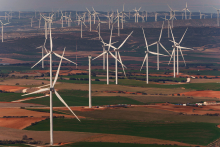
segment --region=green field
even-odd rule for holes
[[[31,95],[27,96],[22,96],[21,97],[22,93],[0,93],[0,102],[9,102],[21,99],[31,97],[29,96]],[[32,97],[43,96],[43,94],[34,94],[32,95],[31,96]]]
[[[88,91],[67,90],[66,90],[61,90],[63,91],[59,91],[59,93],[66,103],[70,106],[88,106]],[[96,97],[92,97],[92,105],[95,106],[105,105],[122,104],[143,104],[143,103],[129,98],[117,96],[113,97],[109,96],[107,97],[95,96]],[[45,97],[47,98],[37,99],[36,99],[25,101],[25,103],[32,103],[45,105],[49,106],[49,97]],[[57,95],[53,94],[54,99],[53,100],[53,106],[57,107],[62,106],[64,106],[56,96]]]
[[[79,142],[75,143],[66,145],[63,146],[66,147],[89,147],[87,146],[92,147],[176,147],[176,146],[170,145],[164,145],[148,144],[138,144],[122,143],[117,143],[101,142]],[[179,147],[184,147],[182,146],[178,146]]]
[[[206,145],[220,137],[220,130],[216,126],[216,124],[206,123],[184,122],[186,123],[171,123],[155,122],[150,123],[142,122],[120,121],[115,121],[93,120],[83,120],[80,122],[75,119],[54,119],[54,131],[69,131],[86,132],[101,133],[114,134],[127,135],[154,138],[168,140],[177,141],[186,143],[202,145]],[[26,130],[49,131],[49,120],[45,120],[35,125],[26,128]]]
[[[184,87],[185,89],[200,90],[212,90],[219,91],[220,89],[220,84],[218,83],[196,83],[180,84],[168,84],[170,85],[162,84],[164,85],[156,84],[146,84],[146,81],[141,81],[126,79],[119,79],[119,84],[122,85],[130,86],[141,87],[146,87],[151,88],[149,87],[160,88],[179,88]]]

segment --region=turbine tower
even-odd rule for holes
[[[185,21],[187,18],[187,13],[186,15],[187,11],[190,12],[188,8],[187,7],[187,1],[186,3],[186,7],[181,11],[185,11]]]
[[[146,60],[146,83],[148,84],[149,83],[148,74],[148,57],[149,59],[148,55],[149,53],[155,55],[160,55],[167,56],[162,54],[161,54],[149,51],[148,46],[149,48],[145,35],[144,30],[142,27],[144,37],[147,50],[146,52],[145,50],[146,55],[143,61],[143,63],[140,70],[141,71]]]
[[[3,24],[1,20],[0,20],[2,27],[2,43],[4,38],[3,33],[3,26],[8,24],[10,23],[7,23]]]
[[[219,26],[219,13],[220,9],[218,9],[214,7],[213,8],[217,10],[217,26]]]
[[[61,56],[53,51],[52,49],[53,47],[51,31],[51,26],[53,15],[52,13],[51,17],[47,17],[43,16],[41,17],[43,18],[48,22],[50,31],[50,51],[33,66],[31,68],[35,67],[35,66],[47,57],[49,56],[50,58],[50,88],[44,88],[31,93],[25,94],[21,96],[23,96],[38,93],[48,91],[50,91],[50,144],[53,145],[53,111],[52,100],[52,96],[53,92],[55,93],[58,98],[72,113],[76,118],[80,121],[78,117],[75,114],[69,107],[66,103],[54,88],[55,85],[58,78],[59,73],[61,64],[62,63],[62,59],[64,59],[71,62],[75,64],[75,63],[64,57],[65,47],[64,50],[63,55]],[[56,55],[57,57],[61,58],[61,60],[54,80],[53,82],[52,77],[52,54]]]
[[[172,30],[171,28],[171,32],[173,40],[170,42],[172,42],[175,44],[172,46],[173,48],[172,54],[170,60],[168,64],[169,65],[172,58],[173,58],[173,61],[174,65],[173,63],[174,75],[174,79],[176,75],[174,74],[176,74],[175,67],[175,49],[177,49],[176,53],[177,51],[177,75],[179,75],[179,59],[178,50],[179,50],[182,56],[185,66],[186,66],[186,65],[183,54],[182,53],[182,49],[191,50],[195,50],[191,48],[188,48],[180,46],[180,44],[182,41],[188,29],[189,28],[187,28],[181,39],[179,43],[176,42],[173,34]]]
[[[164,22],[163,23],[160,34],[158,41],[155,42],[150,45],[149,46],[149,47],[155,45],[157,45],[157,70],[159,70],[159,46],[161,46],[170,56],[170,54],[166,49],[161,43],[160,40],[161,40],[163,28]]]

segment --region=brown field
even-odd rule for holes
[[[26,88],[27,87],[14,86],[4,85],[0,85],[0,90],[5,91],[11,92],[15,92]],[[0,83],[1,83],[1,82],[0,81]]]
[[[24,103],[12,102],[0,102],[0,108],[2,108],[9,107],[7,108],[16,107],[20,107],[18,108],[22,107],[26,107],[39,106],[43,106],[45,105],[35,104]]]
[[[50,113],[42,112],[32,111],[24,109],[16,108],[0,108],[0,117],[9,116],[21,116],[36,117],[41,118],[43,116],[47,116],[48,118],[49,114]],[[69,118],[74,118],[74,116],[72,115],[56,114],[53,115],[58,117],[61,116],[63,116]],[[85,118],[83,117],[77,116],[80,118]]]
[[[99,134],[97,135],[96,135],[84,140],[84,141],[89,142],[106,142],[123,143],[130,143],[147,144],[167,144],[171,145],[186,146],[197,146],[195,145],[189,144],[173,141],[158,139],[142,137],[133,136],[123,135],[107,134]]]
[[[34,118],[0,118],[0,127],[12,128],[17,129],[23,129],[31,125],[33,125],[31,124],[37,122],[47,119],[45,118],[36,118],[32,117]]]
[[[179,94],[182,95],[189,96],[204,97],[216,98],[220,98],[220,91],[204,90],[206,91],[192,91],[181,93]]]
[[[86,142],[111,142],[130,143],[151,144],[156,144],[154,143],[161,144],[170,144],[174,145],[174,144],[178,145],[187,146],[194,146],[196,145],[187,144],[179,142],[166,140],[157,139],[141,137],[124,135],[108,134],[93,133],[81,132],[58,131],[57,131],[54,131],[54,143],[58,144],[62,144],[74,142],[81,142],[79,141]],[[0,140],[21,140],[23,135],[27,135],[28,138],[31,138],[37,141],[42,141],[42,143],[49,143],[49,131],[37,131],[21,130],[10,128],[0,127],[1,134],[0,135]],[[199,146],[202,147],[204,146]]]
[[[22,63],[26,63],[31,61],[23,61],[15,59],[8,58],[4,58],[0,57],[1,61],[2,59],[1,63],[8,63],[13,64]]]
[[[27,79],[6,79],[8,80],[1,81],[0,84],[3,85],[16,85],[16,83],[19,83],[19,85],[24,85],[22,86],[27,85],[42,85],[42,81],[44,84],[49,84],[49,81],[41,80]]]

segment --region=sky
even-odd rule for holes
[[[141,7],[141,11],[155,12],[156,11],[169,11],[167,4],[169,4],[171,8],[173,8],[176,10],[182,10],[186,5],[186,1],[188,5],[188,9],[193,12],[197,12],[200,10],[204,13],[216,13],[216,11],[213,7],[213,6],[217,8],[218,9],[220,9],[220,0],[0,0],[0,11],[35,11],[33,10],[42,11],[50,11],[53,9],[54,11],[59,9],[64,11],[67,10],[86,11],[86,7],[91,10],[92,10],[92,6],[94,7],[96,11],[109,11],[113,10],[115,11],[118,9],[120,12],[122,9],[122,5],[125,4],[125,11],[133,10],[135,7],[137,8]]]

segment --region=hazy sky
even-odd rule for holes
[[[136,6],[137,8],[142,7],[141,11],[146,11],[150,12],[155,11],[168,11],[169,9],[167,5],[168,4],[173,8],[177,10],[182,10],[185,6],[187,1],[188,5],[188,8],[193,12],[201,10],[203,12],[216,12],[216,10],[212,7],[214,6],[219,9],[220,9],[220,0],[0,0],[0,11],[6,11],[10,10],[15,11],[32,11],[36,10],[41,11],[47,11],[56,10],[59,8],[62,10],[70,10],[85,11],[86,7],[91,10],[92,6],[98,11],[103,11],[118,10],[116,9],[122,10],[122,5],[125,4],[125,11],[133,10]]]

